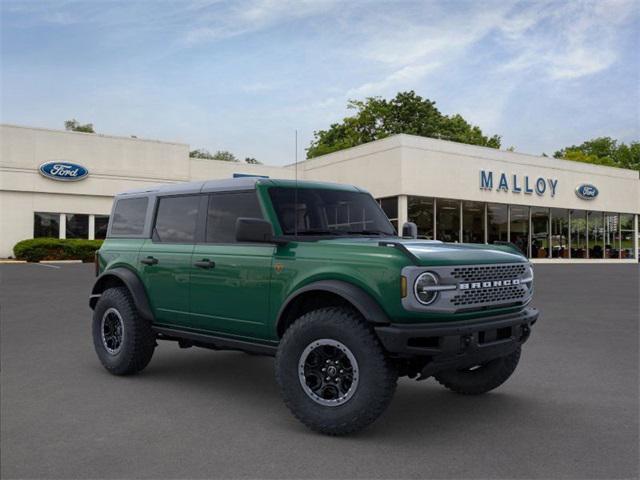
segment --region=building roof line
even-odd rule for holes
[[[113,139],[134,141],[137,142],[147,142],[190,147],[189,144],[185,143],[143,138],[127,136],[122,136],[98,133],[81,132],[64,130],[41,127],[36,127],[5,123],[0,123],[0,127],[18,128],[20,129],[44,131],[63,134],[78,135],[84,135],[94,137],[99,137]]]

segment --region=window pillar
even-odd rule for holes
[[[398,213],[397,211],[398,231],[399,235],[402,235],[402,228],[404,224],[408,221],[408,199],[407,195],[399,195],[398,198]]]
[[[95,238],[95,216],[94,214],[90,214],[88,220],[88,239],[90,240],[94,240]]]
[[[66,216],[65,212],[60,214],[59,225],[59,238],[62,239],[66,239]]]

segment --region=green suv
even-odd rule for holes
[[[416,239],[415,224],[405,224],[401,238],[372,196],[357,187],[334,184],[257,178],[241,178],[171,185],[117,195],[109,222],[107,237],[96,256],[97,278],[89,300],[93,313],[93,341],[99,359],[108,371],[117,375],[133,374],[146,368],[159,341],[175,341],[182,347],[198,346],[217,350],[230,349],[275,356],[275,375],[286,405],[300,421],[317,432],[336,435],[357,431],[374,421],[390,403],[399,375],[421,380],[431,377],[449,389],[462,394],[480,394],[498,387],[513,374],[538,312],[529,306],[533,292],[533,271],[528,261],[511,245],[455,244]]]

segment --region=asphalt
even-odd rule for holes
[[[291,416],[279,397],[274,380],[273,359],[234,352],[216,352],[198,349],[181,350],[173,343],[161,343],[149,367],[139,376],[123,378],[111,376],[101,367],[92,349],[87,298],[93,278],[91,265],[46,266],[31,264],[0,266],[0,420],[1,478],[603,478],[638,478],[639,336],[639,269],[637,265],[536,266],[536,306],[543,312],[513,377],[498,390],[480,397],[464,397],[448,392],[431,380],[420,382],[402,379],[391,407],[372,427],[352,437],[334,438],[313,434]]]

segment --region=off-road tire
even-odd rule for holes
[[[396,368],[386,356],[371,328],[358,313],[350,309],[338,307],[328,307],[309,312],[297,319],[286,331],[280,343],[275,360],[276,379],[287,407],[304,425],[317,432],[335,436],[353,433],[366,427],[378,418],[388,406],[395,391],[398,375]],[[302,354],[311,343],[321,339],[330,339],[341,343],[348,348],[357,361],[359,373],[359,381],[351,397],[344,404],[328,406],[318,404],[303,390],[298,369]]]
[[[509,355],[492,360],[481,366],[475,369],[453,370],[445,371],[435,374],[434,377],[441,385],[454,392],[466,395],[479,395],[490,391],[502,385],[514,372],[518,364],[522,350],[519,348]]]
[[[155,336],[149,323],[139,315],[129,291],[124,286],[115,288],[110,288],[103,292],[96,305],[94,311],[92,325],[92,331],[94,347],[103,366],[111,373],[117,375],[130,375],[141,371],[147,366],[152,357],[156,345]],[[102,316],[110,309],[116,309],[122,319],[124,333],[119,351],[115,354],[109,353],[102,340]]]

